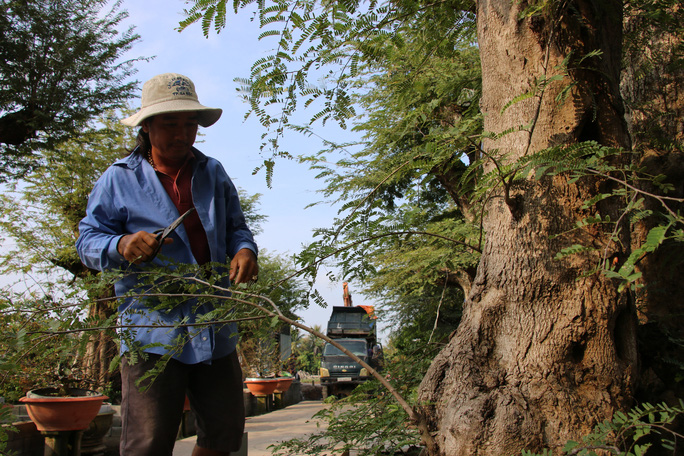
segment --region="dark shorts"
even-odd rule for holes
[[[160,356],[148,354],[148,358],[131,365],[124,356],[121,369],[122,377],[122,431],[120,451],[121,456],[171,456],[181,421],[186,393],[196,418],[198,446],[219,451],[237,452],[240,448],[245,424],[242,384],[242,374],[236,352],[207,364],[185,364],[171,359],[144,393],[135,384],[136,380],[154,367]]]

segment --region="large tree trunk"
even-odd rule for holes
[[[631,295],[618,293],[618,285],[599,273],[584,275],[606,261],[621,263],[628,253],[609,239],[616,225],[601,225],[573,231],[578,221],[597,213],[620,221],[618,202],[611,199],[585,210],[582,203],[613,185],[599,178],[585,178],[573,183],[559,176],[538,181],[531,179],[508,186],[504,181],[489,199],[485,219],[486,243],[460,326],[447,347],[436,357],[421,386],[420,397],[443,455],[513,455],[525,448],[535,450],[550,446],[555,452],[570,438],[579,438],[598,422],[631,404],[636,366],[635,311]],[[621,52],[622,3],[616,0],[549,2],[555,9],[532,17],[520,18],[526,3],[507,0],[482,0],[478,2],[478,30],[483,76],[483,108],[486,132],[516,131],[484,142],[485,154],[507,164],[554,145],[594,140],[604,145],[628,147],[628,138],[618,86]],[[540,80],[562,73],[563,60],[569,57],[567,75],[533,96],[503,109],[514,97],[535,90]],[[554,261],[554,256],[563,248],[576,244],[588,244],[596,250]],[[577,83],[565,103],[554,99],[569,83]],[[597,48],[604,54],[584,61],[580,70],[575,67],[579,59]],[[520,132],[518,127],[532,122],[533,126]],[[629,239],[622,239],[622,246],[629,246]]]

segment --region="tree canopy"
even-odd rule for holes
[[[104,10],[107,0],[1,0],[0,5],[0,78],[2,82],[0,97],[0,181],[22,177],[29,170],[43,163],[40,151],[50,149],[69,138],[85,126],[87,121],[113,108],[123,106],[133,93],[137,83],[130,78],[135,71],[133,65],[138,59],[122,60],[125,53],[131,49],[139,37],[132,28],[120,34],[118,27],[127,14],[118,10],[121,2],[116,2],[109,11]]]

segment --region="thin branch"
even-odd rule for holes
[[[434,334],[437,328],[439,319],[441,306],[444,301],[446,291],[448,283],[449,272],[445,270],[445,281],[443,289],[440,300],[438,306],[432,331],[429,338],[428,343],[431,343]]]
[[[501,185],[503,185],[504,193],[504,201],[510,209],[514,207],[514,203],[510,197],[510,189],[514,177],[521,166],[507,173],[504,172],[497,159],[491,154],[483,149],[479,144],[475,143],[471,137],[465,136],[469,143],[493,163],[499,176]],[[483,204],[482,214],[480,217],[480,246],[482,245],[481,241],[484,230],[482,223],[484,219],[484,211],[487,204]],[[494,191],[497,186],[491,189]]]
[[[621,221],[627,216],[628,210],[624,210],[614,225],[614,228],[608,241],[617,239],[619,232],[621,228]],[[608,250],[610,242],[606,242],[603,255],[602,262],[605,266],[608,258]],[[632,204],[636,199],[637,193],[632,196]]]
[[[381,375],[367,363],[339,343],[318,331],[285,316],[279,312],[273,311],[259,304],[230,296],[213,294],[184,294],[144,293],[137,296],[159,296],[172,297],[176,296],[214,298],[220,300],[227,300],[239,302],[253,307],[271,317],[276,317],[285,323],[303,330],[333,345],[362,366],[389,391],[419,430],[424,443],[431,450],[430,454],[436,454],[437,448],[428,428],[426,420],[418,411],[411,407],[395,388],[391,385],[387,379]],[[219,286],[197,277],[185,277],[184,279],[210,288],[221,292],[237,294],[265,301],[275,306],[272,300],[265,296]],[[50,338],[56,333],[49,333]]]
[[[226,320],[214,320],[206,322],[171,325],[115,325],[100,327],[94,327],[82,328],[59,331],[33,331],[27,332],[27,334],[56,335],[62,335],[110,330],[127,329],[150,328],[148,329],[165,328],[173,329],[180,328],[187,328],[207,326],[228,324],[230,323],[255,320],[268,318],[265,316],[255,316]],[[164,296],[171,297],[179,295],[167,295],[162,295]]]
[[[680,203],[684,203],[684,198],[679,198],[667,197],[654,194],[638,188],[625,181],[612,176],[590,168],[587,168],[587,172],[615,181],[636,192],[655,199],[659,201],[669,214],[675,218],[680,223],[684,223],[679,215],[677,214],[665,204],[665,200]]]

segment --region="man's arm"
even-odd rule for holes
[[[119,267],[126,261],[136,264],[150,260],[158,245],[155,235],[144,231],[139,231],[132,234],[127,232],[125,225],[128,214],[120,209],[114,202],[113,178],[112,173],[106,172],[95,185],[88,200],[86,215],[79,225],[79,237],[76,243],[77,250],[82,261],[89,268],[103,271]],[[165,243],[173,241],[168,237]]]
[[[112,204],[112,197],[103,183],[104,175],[95,185],[89,197],[85,216],[79,224],[79,237],[76,243],[77,250],[82,262],[89,268],[102,271],[118,267],[125,261],[117,250],[117,246],[123,233],[123,222],[117,218],[118,213]]]

